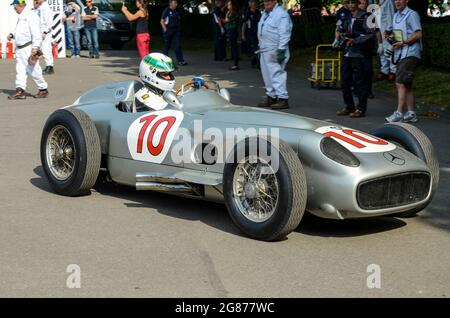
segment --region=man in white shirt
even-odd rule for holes
[[[53,12],[46,0],[34,0],[39,6],[36,11],[39,17],[40,23],[40,30],[42,37],[42,41],[41,48],[44,58],[46,67],[43,71],[43,74],[54,74],[54,62],[52,50],[52,30],[53,16]]]
[[[39,20],[36,14],[27,9],[25,0],[14,0],[11,4],[18,15],[18,20],[14,32],[9,34],[7,38],[10,40],[15,39],[16,49],[16,83],[15,81],[16,92],[8,97],[8,99],[26,99],[26,94],[27,76],[31,75],[39,90],[37,94],[33,96],[36,98],[44,98],[48,96],[48,85],[42,75],[42,70],[38,61],[32,62],[32,58],[38,56],[42,40],[40,32],[40,27]]]

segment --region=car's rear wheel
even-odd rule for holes
[[[52,189],[59,194],[70,196],[89,194],[91,189],[96,182],[100,167],[101,159],[101,150],[99,137],[95,126],[86,113],[74,108],[59,109],[51,115],[45,124],[41,139],[40,149],[42,166]]]
[[[259,146],[255,155],[249,152],[251,139],[247,139],[243,145],[245,152],[240,158],[236,154],[232,160],[227,160],[224,171],[224,194],[226,206],[233,221],[244,233],[253,238],[270,241],[282,239],[298,227],[305,210],[307,197],[306,177],[301,163],[297,155],[290,146],[279,140],[279,146],[275,147],[271,142],[265,141],[271,160],[266,159],[269,158],[261,154],[261,150]]]
[[[413,216],[426,207],[431,201],[431,199],[436,192],[439,180],[439,163],[431,142],[427,136],[418,128],[410,124],[404,123],[389,123],[371,132],[372,136],[373,135],[392,142],[410,152],[424,161],[429,167],[432,179],[430,200],[421,206],[405,212],[395,214],[395,216],[404,217],[409,217]]]

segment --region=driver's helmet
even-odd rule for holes
[[[174,65],[172,59],[164,54],[158,53],[152,53],[145,56],[142,60],[140,64],[139,71],[139,76],[142,81],[149,86],[157,89],[161,93],[167,90],[172,90],[175,84],[175,79],[173,73],[174,69]]]

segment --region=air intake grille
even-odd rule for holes
[[[430,190],[430,185],[431,179],[429,174],[424,172],[414,172],[388,176],[375,179],[363,182],[358,186],[357,197],[358,205],[363,209],[369,210],[395,207],[410,204],[424,200],[427,196]]]

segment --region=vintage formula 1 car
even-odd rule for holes
[[[58,194],[70,196],[82,195],[90,192],[100,175],[106,175],[109,181],[143,190],[153,190],[208,200],[224,202],[234,223],[248,236],[266,241],[282,239],[297,227],[306,211],[323,218],[345,219],[385,215],[410,216],[425,208],[430,202],[437,187],[439,176],[439,166],[430,141],[418,128],[408,124],[387,124],[369,134],[323,121],[275,111],[231,104],[228,91],[215,83],[207,82],[201,88],[193,82],[186,83],[177,93],[165,91],[164,99],[169,105],[163,110],[136,111],[133,94],[143,86],[139,81],[124,81],[98,87],[86,93],[71,105],[60,109],[50,115],[43,130],[40,149],[42,165],[50,185]]]

